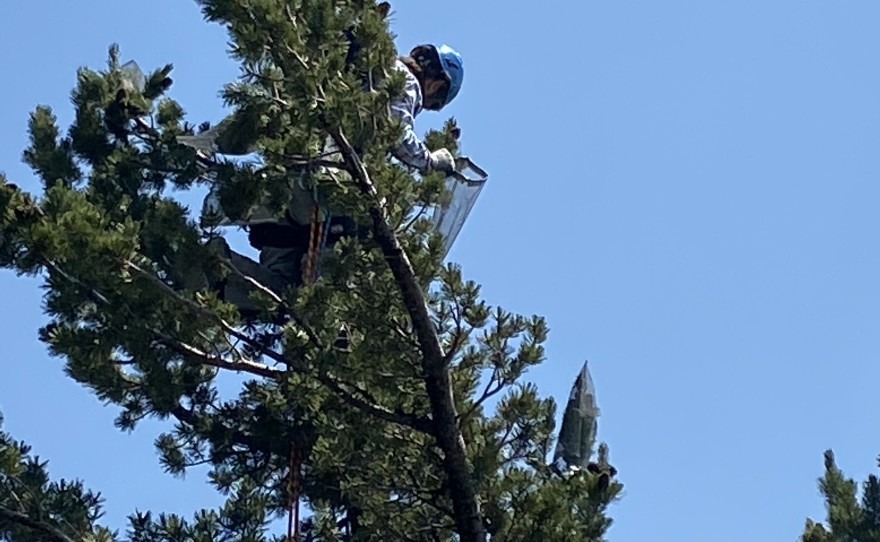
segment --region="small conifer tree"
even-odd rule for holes
[[[827,450],[824,455],[825,473],[819,480],[819,488],[824,498],[827,512],[826,524],[818,523],[810,519],[806,521],[805,531],[801,538],[802,542],[834,542],[841,541],[864,542],[880,542],[880,477],[871,473],[863,484],[860,495],[858,483],[845,476],[837,465],[832,450]]]

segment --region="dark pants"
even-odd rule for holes
[[[281,296],[288,287],[296,287],[302,285],[302,265],[308,247],[283,248],[266,247],[260,252],[259,263],[243,255],[228,249],[228,256],[233,266],[243,274],[251,278]],[[235,305],[243,314],[255,312],[259,310],[257,306],[250,296],[257,289],[248,281],[234,273],[229,275],[223,288],[222,296],[226,301]]]
[[[224,250],[234,266],[239,270],[280,295],[289,287],[300,287],[303,282],[303,268],[308,250],[310,235],[310,226],[276,223],[250,225],[249,241],[252,246],[260,251],[259,263],[243,255],[234,252],[226,245]],[[225,300],[237,306],[242,313],[258,310],[249,295],[255,290],[254,286],[240,277],[231,274],[225,285],[223,295]],[[353,220],[341,217],[331,219],[328,230],[324,239],[323,250],[332,247],[340,238],[359,234]]]

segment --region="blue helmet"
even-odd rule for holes
[[[449,77],[450,85],[444,105],[451,103],[458,94],[462,85],[464,73],[463,61],[461,55],[449,46],[444,44],[437,48],[442,68],[446,75]]]

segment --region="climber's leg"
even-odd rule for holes
[[[256,315],[260,309],[259,305],[251,298],[252,293],[259,290],[248,278],[267,288],[279,296],[284,295],[286,289],[295,282],[286,268],[277,262],[267,265],[262,262],[258,263],[250,258],[231,250],[223,238],[213,240],[210,244],[215,245],[221,253],[239,273],[230,272],[222,283],[217,285],[221,298],[226,301],[235,305],[244,317],[251,317]],[[283,258],[276,258],[284,262]]]
[[[302,284],[303,268],[303,264],[307,250],[307,246],[279,247],[265,246],[260,252],[260,265],[275,276],[279,277],[287,285],[299,286]]]

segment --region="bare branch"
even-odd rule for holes
[[[484,404],[487,400],[496,395],[505,388],[505,382],[503,378],[499,379],[499,370],[495,368],[481,395],[465,413],[461,417],[461,419],[466,419],[473,415],[480,406]]]
[[[466,344],[469,331],[464,330],[463,320],[459,306],[455,305],[452,310],[453,314],[453,319],[455,323],[455,330],[453,334],[451,345],[444,359],[444,364],[451,364],[455,354],[457,352]]]
[[[294,167],[311,166],[322,167],[332,169],[341,169],[345,167],[344,163],[332,160],[325,160],[319,156],[313,157],[289,155],[285,158],[284,165],[288,167]],[[326,153],[323,155],[328,155],[332,153]]]
[[[403,324],[396,318],[392,316],[389,318],[391,330],[395,332],[400,339],[416,349],[420,348],[420,344],[417,340],[413,339]]]
[[[310,71],[310,67],[309,65],[300,54],[291,47],[286,44],[286,48],[289,53],[297,60],[306,71]],[[297,28],[298,25],[296,20],[296,16],[293,12],[289,4],[285,7],[286,11],[286,14],[290,23],[293,28]]]
[[[23,513],[11,510],[7,508],[0,506],[0,518],[38,532],[47,537],[47,542],[75,542],[74,540],[55,527],[44,522],[34,519]]]
[[[278,379],[284,372],[247,359],[242,356],[240,361],[231,361],[216,355],[204,352],[193,346],[178,340],[157,330],[153,330],[154,334],[161,343],[182,355],[190,357],[202,364],[222,369],[238,372],[244,372],[272,379]]]
[[[399,229],[403,230],[401,231],[406,231],[410,229],[422,216],[426,214],[428,206],[422,206],[418,212],[408,221],[406,225]]]

